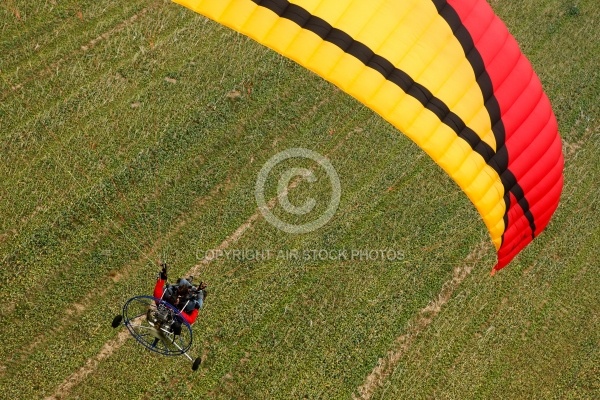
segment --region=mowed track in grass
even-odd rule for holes
[[[597,71],[598,35],[592,25],[600,15],[590,0],[573,5],[558,1],[537,0],[526,6],[495,4],[536,66],[554,104],[561,127],[567,159],[564,200],[548,230],[507,269],[492,279],[487,275],[495,260],[485,227],[464,194],[418,148],[363,106],[303,69],[244,38],[166,1],[133,1],[124,6],[108,2],[48,2],[43,8],[15,0],[2,6],[0,84],[1,153],[0,242],[1,320],[0,397],[34,399],[57,394],[66,398],[164,398],[172,397],[259,398],[347,398],[360,393],[367,379],[391,351],[399,355],[369,391],[371,398],[432,397],[566,397],[592,398],[599,390],[599,279],[595,272],[599,231],[599,76]],[[258,216],[228,248],[281,250],[298,249],[393,249],[404,252],[404,260],[244,260],[222,258],[202,263],[201,257],[227,240],[257,212],[253,188],[260,168],[273,154],[291,147],[306,147],[328,156],[341,178],[342,196],[338,211],[325,227],[306,235],[286,235]],[[210,294],[197,326],[195,351],[206,359],[201,370],[193,375],[186,361],[156,357],[131,340],[121,343],[108,324],[129,296],[151,292],[159,258],[173,264],[172,279],[196,267],[210,284]],[[331,195],[328,186],[300,184],[289,195],[299,205],[309,196],[325,204]],[[442,293],[449,296],[429,321],[424,314]],[[465,265],[472,269],[456,286],[448,283]],[[107,344],[117,343],[109,357],[98,357]]]

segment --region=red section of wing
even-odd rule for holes
[[[447,0],[447,5],[453,8],[468,32],[482,60],[493,87],[493,95],[500,108],[500,121],[492,121],[498,133],[496,137],[499,147],[496,152],[506,154],[508,161],[502,174],[507,205],[505,219],[506,225],[502,244],[498,252],[498,263],[493,269],[498,270],[505,266],[538,234],[545,228],[558,205],[563,185],[563,162],[562,147],[555,118],[549,101],[538,78],[527,59],[521,52],[517,42],[509,33],[502,21],[496,16],[485,0]]]

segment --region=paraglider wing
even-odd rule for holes
[[[516,42],[485,0],[175,0],[176,2],[250,37],[322,76],[375,111],[409,137],[451,176],[472,201],[484,220],[498,253],[498,262],[493,271],[502,268],[539,233],[545,228],[558,205],[562,184],[563,157],[555,117],[538,78]]]

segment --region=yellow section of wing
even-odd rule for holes
[[[331,82],[375,111],[409,137],[418,145],[455,180],[479,211],[489,231],[496,248],[500,248],[504,227],[503,217],[505,213],[504,188],[496,171],[476,152],[434,113],[396,84],[337,45],[323,39],[308,27],[304,28],[288,18],[279,17],[275,12],[250,0],[175,0],[175,2],[246,35],[300,64]],[[495,151],[496,146],[489,115],[484,105],[484,100],[472,68],[455,36],[430,0],[295,0],[290,2],[368,47],[375,54],[384,58],[428,90],[439,99],[487,144]]]

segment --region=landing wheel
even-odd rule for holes
[[[118,314],[120,315],[116,315],[113,320],[111,325],[114,329],[115,328],[119,327],[123,318],[122,315]]]
[[[196,358],[192,366],[192,370],[196,371],[199,367],[201,363],[201,358],[199,357],[197,358]]]

